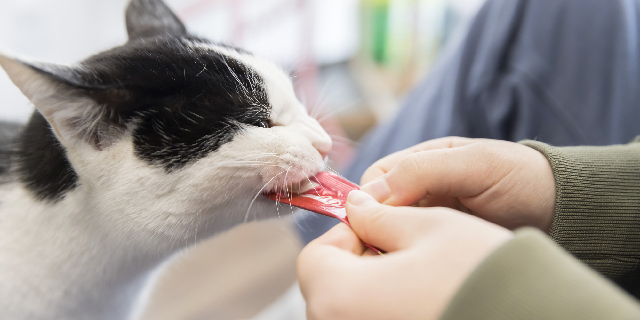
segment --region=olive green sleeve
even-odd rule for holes
[[[535,141],[523,141],[521,143],[537,150],[547,157],[552,167],[556,186],[556,201],[554,217],[550,233],[551,238],[579,259],[607,277],[615,281],[629,290],[640,281],[640,143],[600,147],[555,147]]]
[[[445,320],[473,319],[477,320],[538,319],[551,320],[640,319],[640,306],[638,302],[614,284],[574,258],[537,229],[522,229],[517,231],[513,239],[504,244],[483,261],[467,279],[452,300],[440,319]]]

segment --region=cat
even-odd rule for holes
[[[190,35],[175,14],[161,0],[132,0],[126,11],[128,43],[90,57],[74,66],[27,63],[0,54],[0,64],[14,83],[37,108],[10,150],[0,149],[1,163],[8,163],[0,187],[0,319],[135,319],[140,316],[151,279],[161,265],[197,241],[210,237],[245,221],[277,216],[275,204],[261,195],[294,185],[321,171],[332,144],[329,136],[296,98],[290,79],[281,69],[241,49],[215,43]]]

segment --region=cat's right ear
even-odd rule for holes
[[[126,11],[126,23],[128,35],[130,40],[149,37],[159,36],[168,34],[173,36],[186,34],[186,29],[184,25],[165,3],[160,0],[132,0],[129,5]]]
[[[71,146],[83,142],[97,149],[101,149],[109,145],[122,134],[122,129],[104,120],[105,106],[101,105],[91,98],[88,93],[108,89],[91,88],[83,84],[83,74],[76,68],[47,64],[29,64],[0,54],[0,65],[6,72],[12,81],[33,104],[49,123],[58,140],[65,146]]]

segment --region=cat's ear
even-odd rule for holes
[[[170,34],[171,35],[186,35],[186,29],[184,25],[164,2],[160,0],[132,0],[129,5],[126,11],[126,23],[128,35],[130,40],[141,38]]]
[[[96,101],[94,97],[97,94],[103,94],[103,91],[116,89],[100,88],[96,86],[82,85],[86,77],[80,69],[49,64],[29,64],[0,54],[0,65],[6,72],[12,81],[33,104],[36,108],[46,119],[59,141],[66,146],[76,145],[80,143],[86,143],[97,149],[101,149],[108,146],[124,132],[124,126],[111,121],[108,117],[113,117],[113,112],[108,111],[107,106]],[[109,94],[119,94],[110,91]]]

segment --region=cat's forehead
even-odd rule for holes
[[[147,89],[152,91],[156,89],[165,92],[172,89],[181,91],[187,89],[197,90],[209,86],[227,86],[238,85],[241,80],[252,80],[257,84],[262,80],[260,75],[242,57],[252,56],[247,52],[240,49],[211,43],[202,39],[194,38],[156,37],[129,41],[124,45],[92,56],[80,63],[80,67],[86,71],[81,80],[91,85],[119,86],[132,89]]]
[[[292,86],[291,77],[280,68],[274,64],[259,57],[251,54],[243,50],[228,46],[220,45],[197,39],[187,40],[188,45],[192,50],[219,54],[233,60],[240,62],[259,78],[269,98],[274,118],[287,113],[306,113],[306,109],[298,101]]]

